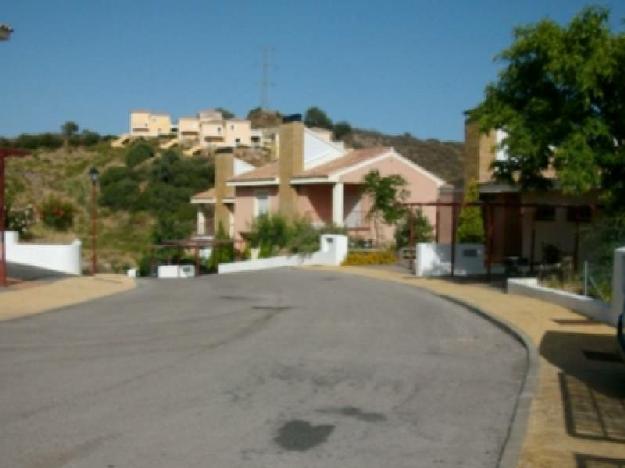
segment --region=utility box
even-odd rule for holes
[[[192,265],[162,265],[158,267],[157,276],[159,278],[191,278],[195,276],[195,267]]]

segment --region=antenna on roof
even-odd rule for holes
[[[269,88],[275,84],[270,81],[270,72],[273,67],[271,62],[272,54],[275,50],[273,47],[264,47],[262,51],[261,78],[260,86],[261,90],[261,98],[260,107],[263,109],[268,109],[269,105]]]

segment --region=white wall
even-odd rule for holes
[[[423,243],[416,244],[415,267],[415,272],[416,276],[445,276],[451,274],[451,244]],[[481,244],[470,244],[456,244],[455,256],[454,275],[463,276],[475,274],[486,274],[487,272],[485,265],[485,247]],[[502,271],[501,265],[492,265],[492,273],[498,273]]]
[[[510,294],[516,294],[531,297],[562,306],[577,312],[592,319],[606,323],[611,325],[615,325],[617,319],[612,314],[610,305],[598,300],[585,296],[579,295],[556,289],[539,286],[537,278],[509,278],[507,281],[507,292]]]
[[[6,255],[7,261],[75,275],[81,275],[81,241],[75,240],[70,244],[49,244],[27,243],[19,243],[19,236],[17,232],[8,230],[5,234],[6,248]]]
[[[579,295],[556,289],[539,286],[537,278],[509,278],[507,282],[508,293],[529,296],[566,307],[592,319],[611,325],[616,325],[619,315],[625,311],[625,247],[614,250],[614,258],[612,284],[612,303],[608,304],[602,301],[585,296]]]
[[[321,246],[320,250],[309,255],[298,254],[300,255],[279,256],[263,259],[251,260],[229,263],[223,263],[218,265],[218,273],[221,274],[260,270],[290,266],[315,265],[327,265],[338,266],[345,260],[348,250],[348,241],[347,236],[339,235],[321,235]]]

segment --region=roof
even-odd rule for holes
[[[294,176],[295,178],[327,177],[335,172],[382,155],[392,150],[392,148],[386,147],[376,147],[370,148],[352,150],[343,156],[304,171]]]
[[[274,179],[278,177],[279,169],[278,161],[273,161],[273,162],[257,168],[253,170],[243,173],[236,177],[229,179],[229,182],[241,182],[263,180],[270,180]]]
[[[215,190],[216,189],[212,188],[206,191],[194,194],[191,198],[191,203],[200,204],[206,203],[213,204],[216,200],[216,195]],[[233,193],[229,193],[222,199],[226,203],[233,203]]]
[[[197,193],[192,196],[192,199],[199,199],[214,198],[215,196],[215,190],[216,189],[212,188],[206,191]]]
[[[392,148],[384,147],[350,150],[347,154],[323,164],[319,165],[295,175],[294,178],[327,177],[337,171],[374,158],[390,151]],[[229,182],[245,182],[273,180],[279,176],[279,165],[277,160],[253,170],[239,175],[239,176],[229,179]]]

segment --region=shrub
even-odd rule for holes
[[[50,197],[41,205],[41,219],[45,225],[59,231],[63,231],[69,229],[73,224],[73,219],[75,210],[73,205],[71,203],[63,201],[55,197]]]
[[[485,236],[484,231],[484,223],[480,206],[466,206],[466,203],[471,203],[479,200],[479,189],[476,182],[471,182],[468,187],[464,202],[458,220],[457,234],[458,242],[463,243],[484,243]]]
[[[344,266],[372,265],[389,264],[395,264],[397,260],[396,254],[392,251],[386,250],[384,251],[378,250],[372,251],[350,251],[342,264]]]
[[[226,232],[222,224],[220,222],[215,237],[215,243],[214,243],[211,255],[207,262],[207,269],[212,272],[217,271],[219,263],[229,263],[234,261],[234,244],[226,233]]]
[[[154,156],[154,152],[151,146],[144,142],[139,142],[132,145],[128,150],[125,158],[127,166],[132,168],[138,165]]]
[[[409,245],[410,241],[410,230],[412,224],[412,230],[413,242],[431,242],[433,239],[433,228],[428,219],[423,213],[421,209],[419,209],[415,212],[408,211],[403,221],[400,222],[395,232],[395,236],[396,246],[398,249]]]
[[[31,234],[30,231],[30,227],[35,223],[33,207],[29,206],[21,210],[9,208],[6,210],[7,218],[6,223],[8,230],[17,231],[22,238],[29,238]]]
[[[266,213],[258,216],[253,222],[248,235],[248,240],[252,248],[260,248],[260,258],[266,258],[271,256],[281,249],[285,248],[289,240],[289,228],[288,223],[285,217],[279,214],[270,214]]]
[[[611,299],[611,294],[614,252],[616,248],[625,246],[625,213],[611,213],[603,216],[591,225],[584,233],[582,242],[584,251],[588,252],[588,258],[590,270],[591,283],[597,295],[603,300],[609,302]]]

